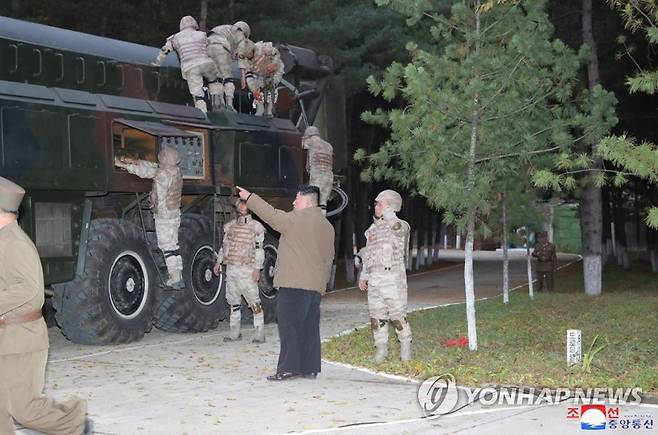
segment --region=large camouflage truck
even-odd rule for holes
[[[69,340],[85,344],[114,344],[138,340],[154,326],[165,331],[200,332],[215,328],[228,314],[223,277],[213,276],[214,253],[222,239],[222,225],[232,214],[236,184],[255,191],[280,208],[289,209],[297,186],[304,180],[301,130],[314,121],[326,129],[341,118],[342,105],[335,103],[340,84],[332,75],[328,63],[308,49],[280,45],[286,67],[286,86],[280,90],[281,113],[288,117],[268,119],[251,115],[252,107],[246,93],[236,93],[237,112],[204,113],[193,107],[175,55],[170,55],[161,67],[150,66],[160,49],[7,18],[0,16],[0,174],[26,187],[27,193],[20,210],[19,224],[33,239],[41,257],[48,294],[52,295],[58,325]],[[184,178],[182,215],[179,239],[184,265],[185,290],[175,291],[163,286],[167,276],[161,251],[157,249],[153,218],[147,199],[152,184],[113,166],[115,157],[129,157],[154,161],[161,146],[175,146],[182,157],[181,166]],[[266,258],[259,287],[267,322],[275,319],[276,293],[271,284],[277,252],[277,235],[270,230],[265,245]],[[323,98],[332,85],[332,97]],[[243,306],[247,321],[250,310]]]

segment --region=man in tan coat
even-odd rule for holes
[[[17,224],[17,212],[25,192],[21,187],[0,176],[0,435],[15,434],[13,420],[25,427],[53,435],[74,435],[91,433],[91,421],[86,418],[86,403],[77,399],[57,404],[43,394],[44,382],[49,343],[47,327],[41,313],[41,309],[44,302],[44,287],[42,270],[38,253],[33,243]]]
[[[326,289],[334,257],[334,229],[322,212],[318,205],[319,193],[317,186],[299,186],[292,212],[277,210],[258,196],[238,187],[240,198],[247,201],[247,206],[265,222],[281,234],[273,286],[278,288],[277,307],[278,326],[281,345],[277,371],[267,380],[275,381],[291,379],[299,376],[315,378],[321,370],[321,356],[319,327],[320,315],[320,300]]]

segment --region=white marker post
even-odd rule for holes
[[[582,360],[582,353],[581,342],[582,344],[581,330],[571,329],[567,331],[567,341],[566,345],[567,363],[568,367],[570,367],[581,362]]]

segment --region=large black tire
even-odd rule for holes
[[[225,280],[223,275],[217,277],[211,272],[215,261],[212,239],[213,234],[211,221],[202,215],[189,213],[182,216],[179,234],[179,244],[184,267],[183,272],[185,288],[179,291],[166,290],[160,292],[156,305],[154,325],[159,329],[171,332],[204,332],[217,327],[219,322],[228,316],[228,307],[225,300]]]
[[[265,259],[259,282],[259,294],[264,314],[264,319],[265,323],[271,323],[276,321],[277,291],[273,285],[274,272],[276,264],[278,252],[279,239],[266,232],[263,246],[265,254]],[[249,324],[253,323],[253,314],[243,297],[241,311],[241,323],[245,324]]]
[[[98,219],[91,222],[86,257],[84,273],[70,282],[54,285],[55,296],[53,302],[57,322],[65,336],[74,343],[97,345],[126,343],[140,340],[152,326],[153,308],[157,290],[157,274],[141,231],[132,223],[117,219]]]

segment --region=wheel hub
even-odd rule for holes
[[[136,284],[134,279],[131,276],[126,282],[126,290],[130,293],[132,293],[135,289]]]
[[[215,261],[213,248],[209,246],[202,246],[196,252],[192,260],[191,269],[191,282],[194,295],[198,302],[204,305],[211,305],[216,301],[219,295],[222,283],[223,276],[216,277],[212,272]]]
[[[108,281],[109,295],[112,306],[118,316],[127,319],[132,319],[139,315],[142,311],[145,305],[148,294],[148,279],[145,266],[140,256],[135,251],[125,251],[117,256],[110,269]]]

